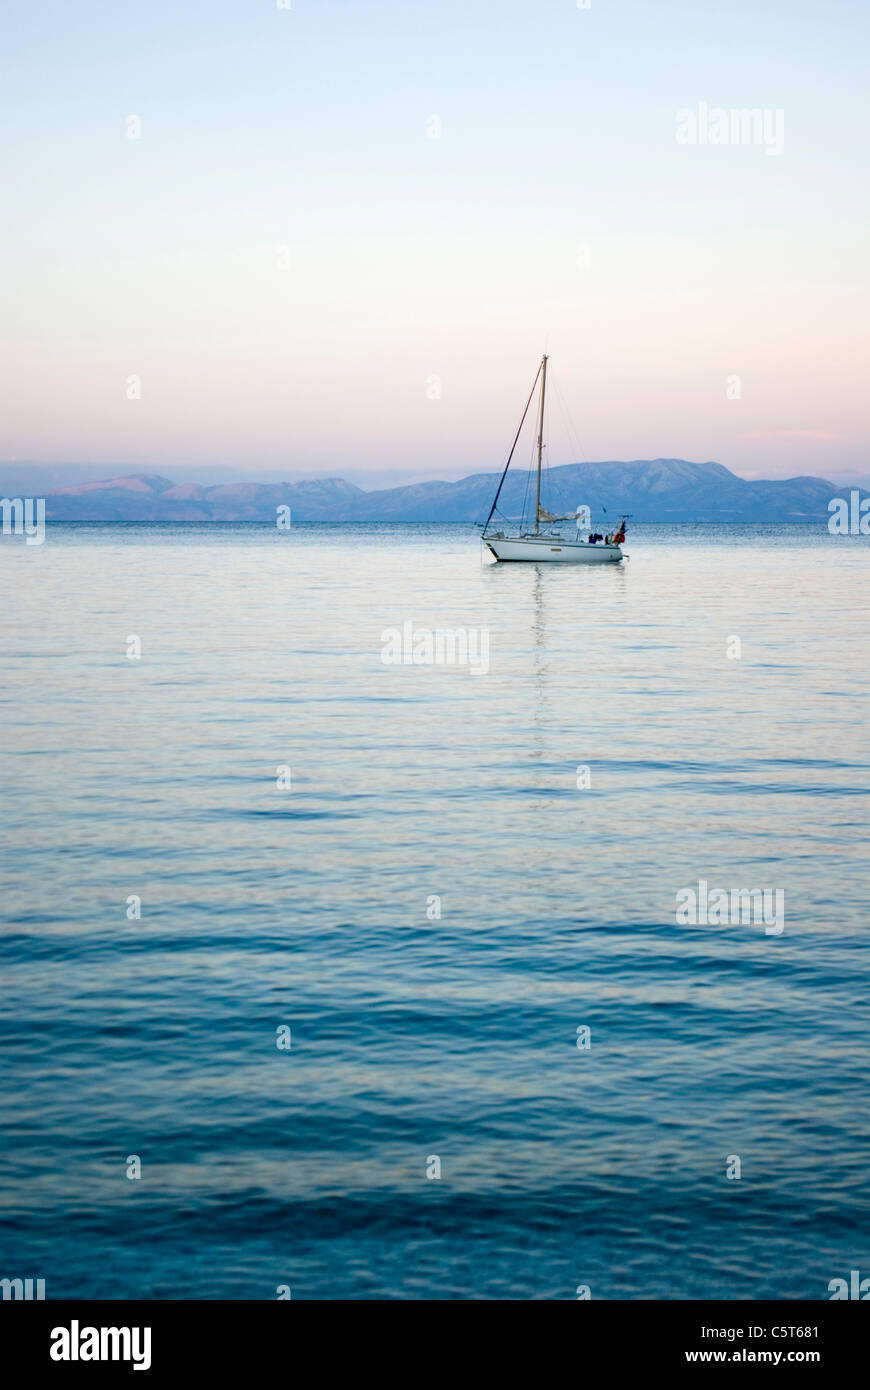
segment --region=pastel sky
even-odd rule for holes
[[[575,433],[560,435],[554,413],[550,463],[666,456],[718,460],[749,478],[814,473],[837,481],[868,476],[867,357],[867,5],[836,0],[738,0],[734,3],[544,0],[318,0],[178,0],[153,4],[5,2],[2,21],[3,193],[0,269],[0,462],[77,463],[85,476],[149,470],[175,477],[342,475],[364,484],[499,469],[540,356],[546,348]],[[782,112],[782,145],[680,143],[677,113],[699,107]],[[131,377],[141,381],[141,399],[127,399]]]

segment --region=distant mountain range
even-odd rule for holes
[[[206,486],[192,483],[178,484],[156,474],[139,474],[59,488],[45,497],[48,520],[216,522],[274,522],[278,506],[289,505],[294,522],[472,523],[486,519],[500,474],[487,472],[452,482],[430,482],[367,492],[340,478],[274,484],[240,483]],[[681,458],[572,464],[548,469],[542,501],[551,512],[574,512],[579,505],[589,505],[593,518],[629,511],[634,523],[818,523],[828,521],[828,503],[834,496],[848,496],[852,486],[809,476],[781,480],[747,481],[716,462],[692,463]],[[534,476],[523,471],[509,473],[498,503],[501,515],[520,517],[527,488],[534,488]]]

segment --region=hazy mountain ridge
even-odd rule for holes
[[[289,505],[294,521],[357,522],[435,522],[472,523],[486,519],[501,474],[480,473],[453,482],[435,481],[366,492],[340,477],[271,484],[242,482],[209,486],[193,483],[176,484],[159,474],[135,474],[60,488],[46,496],[46,514],[49,520],[114,521],[248,521],[275,522],[277,507]],[[680,458],[571,464],[547,469],[541,499],[552,512],[573,512],[579,504],[589,505],[594,518],[628,511],[636,523],[827,522],[829,501],[836,496],[847,496],[852,487],[809,476],[778,480],[745,480],[717,462],[694,463]],[[534,485],[534,474],[510,472],[498,502],[502,516],[519,517]]]

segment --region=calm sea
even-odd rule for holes
[[[484,565],[474,532],[455,527],[51,526],[42,547],[2,538],[3,864],[0,1277],[45,1277],[47,1297],[273,1299],[282,1285],[296,1298],[549,1298],[636,1298],[827,1299],[830,1279],[870,1275],[868,696],[867,608],[870,544],[809,529],[637,529],[622,568]],[[675,895],[704,881],[713,888],[782,890],[783,931],[752,921],[677,924]],[[385,663],[385,632],[410,623],[417,634],[450,629],[489,660],[469,665]]]

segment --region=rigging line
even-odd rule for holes
[[[573,425],[565,398],[559,387],[558,382],[554,382],[555,391],[561,408],[571,449],[575,456],[574,462],[584,462],[583,454],[574,431]]]
[[[546,494],[549,504],[554,506],[552,489],[550,483],[550,443],[546,442],[544,446],[543,473],[546,483]],[[553,435],[553,429],[552,425],[553,415],[551,398],[549,396],[546,402],[545,439],[551,442]],[[560,395],[557,378],[551,370],[549,380],[552,387]],[[557,511],[564,510],[559,504]],[[542,495],[544,490],[542,485]]]
[[[549,442],[552,438],[551,419],[552,408],[551,399],[547,399],[545,406],[544,437],[545,442],[544,447],[543,470],[545,476],[549,482],[549,472],[550,468],[549,461],[550,453]],[[553,379],[553,375],[551,369],[550,379],[552,385]]]
[[[530,487],[533,474],[533,467],[535,452],[535,442],[533,437],[529,447],[529,460],[526,472],[526,479],[520,520],[521,528],[526,527],[531,523],[527,519],[527,511]]]
[[[483,528],[484,533],[495,510],[513,455],[518,440],[530,405],[534,394],[535,388],[543,366],[543,361],[539,366],[516,434],[489,514]]]
[[[554,383],[556,392],[562,411],[567,431],[569,435],[572,449],[575,454],[575,460],[579,463],[587,462],[584,457],[574,432],[571,416],[565,399],[557,383]],[[602,512],[607,513],[599,494],[598,505]]]

